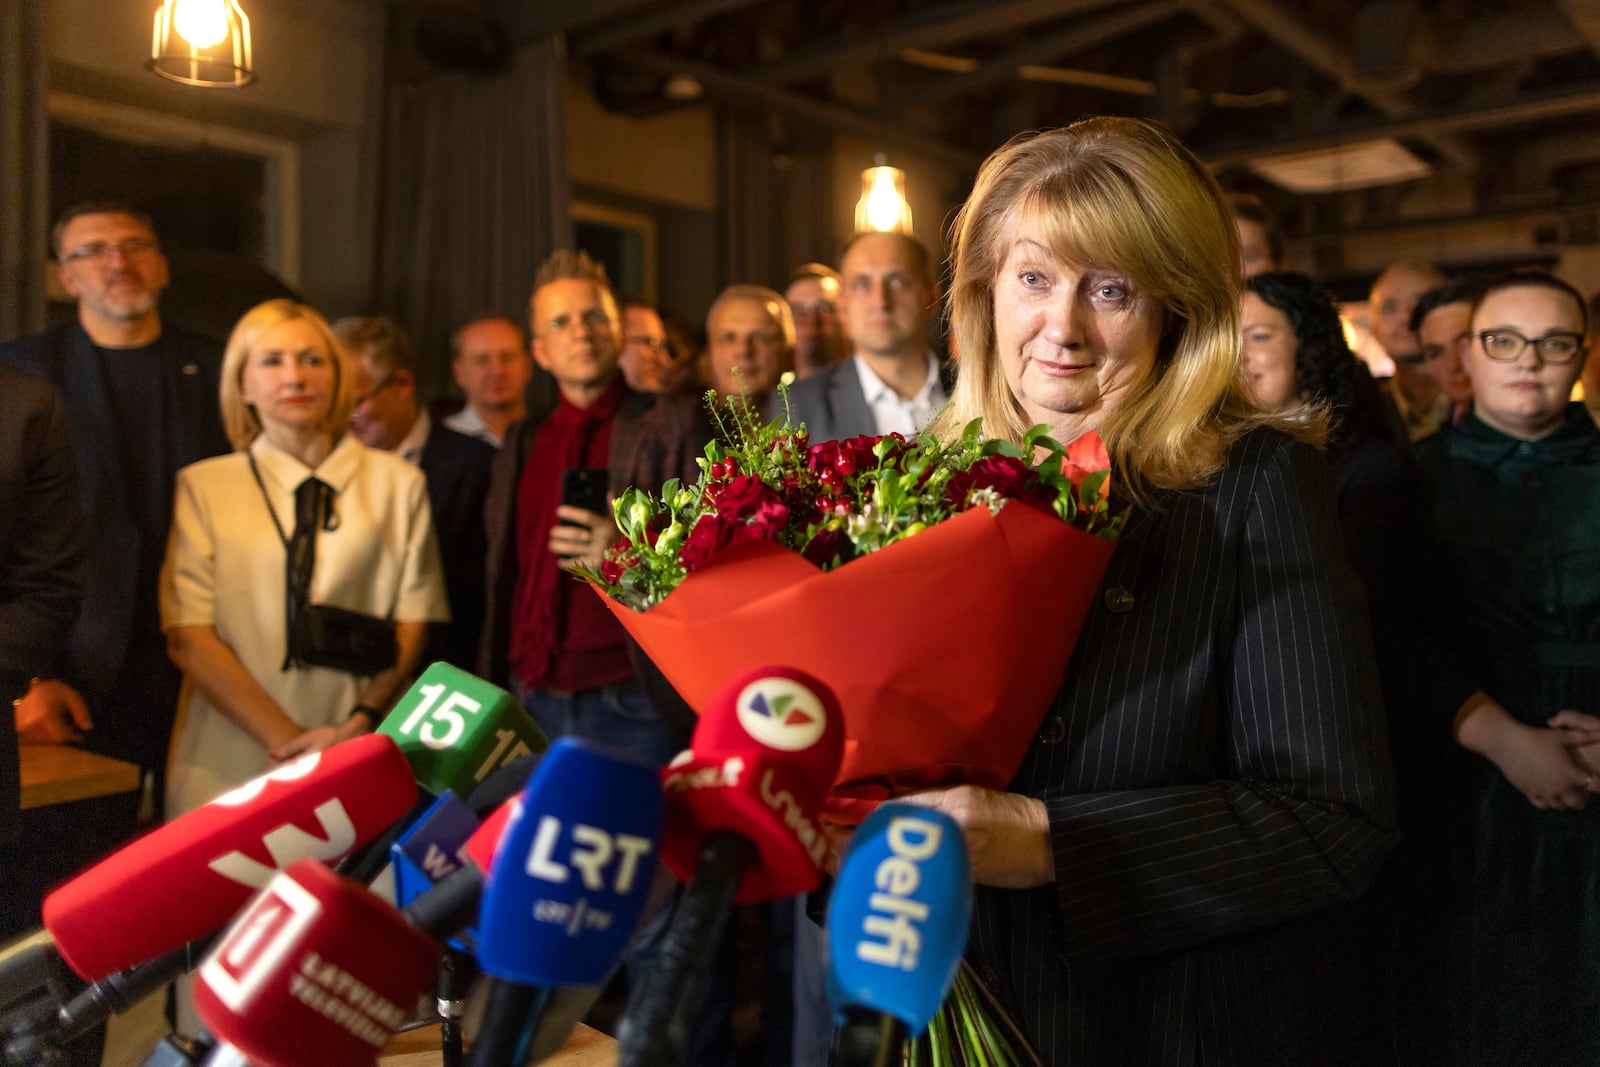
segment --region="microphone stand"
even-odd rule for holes
[[[703,846],[700,861],[659,946],[655,965],[643,978],[635,996],[630,998],[620,1035],[619,1067],[667,1067],[685,1062],[688,1033],[677,1033],[683,1027],[673,1025],[692,1017],[704,992],[704,983],[693,980],[704,971],[734,901],[742,874],[758,856],[756,846],[740,833],[723,830],[708,835]]]

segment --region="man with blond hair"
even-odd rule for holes
[[[698,472],[695,461],[709,435],[691,398],[634,392],[619,373],[623,320],[604,269],[582,252],[560,250],[542,265],[530,301],[531,353],[536,364],[555,379],[559,400],[549,416],[512,425],[495,463],[486,507],[488,612],[479,658],[480,674],[509,683],[550,737],[577,735],[616,744],[652,764],[663,765],[686,745],[688,720],[668,721],[642,690],[627,634],[600,601],[568,573],[583,563],[598,568],[604,552],[619,536],[606,499],[633,485],[656,489],[673,476],[692,481]],[[599,493],[578,497],[582,484],[598,485]]]

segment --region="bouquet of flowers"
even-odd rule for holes
[[[784,418],[763,427],[737,399],[719,420],[722,439],[707,445],[696,484],[627,489],[613,504],[623,538],[589,579],[611,610],[689,704],[702,709],[729,676],[776,663],[806,670],[832,687],[846,720],[845,753],[825,817],[843,825],[855,825],[881,800],[906,791],[965,783],[1003,790],[1014,775],[1057,687],[1110,557],[1122,520],[1109,506],[1109,459],[1098,435],[1088,434],[1063,447],[1034,426],[1020,444],[985,438],[975,421],[953,443],[894,435],[815,443]],[[929,1033],[907,1048],[910,1064],[1032,1063],[1020,1034],[965,964]]]
[[[727,677],[753,667],[782,663],[808,671],[833,687],[846,719],[846,750],[827,815],[843,825],[858,822],[876,803],[899,792],[965,782],[1001,790],[1014,775],[1056,689],[1122,523],[1109,504],[1107,453],[1095,434],[1061,446],[1036,426],[1018,443],[984,438],[976,421],[951,443],[893,435],[814,443],[784,418],[763,427],[736,401],[704,455],[696,484],[627,489],[613,505],[623,537],[588,580],[689,705],[702,708]]]

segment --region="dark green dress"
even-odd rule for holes
[[[1432,505],[1432,535],[1442,583],[1435,599],[1447,609],[1447,631],[1462,665],[1442,669],[1441,709],[1453,709],[1477,688],[1489,693],[1520,721],[1537,727],[1563,708],[1600,716],[1600,433],[1581,404],[1573,404],[1560,431],[1532,443],[1497,432],[1471,414],[1453,431],[1420,451]],[[1600,797],[1581,812],[1537,810],[1485,760],[1472,795],[1467,884],[1460,886],[1460,984],[1454,1032],[1460,1046],[1448,1062],[1467,1064],[1600,1064]]]

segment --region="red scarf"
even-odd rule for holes
[[[617,682],[632,676],[624,631],[595,594],[562,569],[547,546],[561,496],[562,471],[578,468],[609,468],[612,420],[626,389],[620,374],[609,389],[586,408],[579,408],[563,397],[550,417],[539,427],[518,487],[516,530],[518,577],[511,624],[510,665],[513,677],[532,688],[575,691]]]

